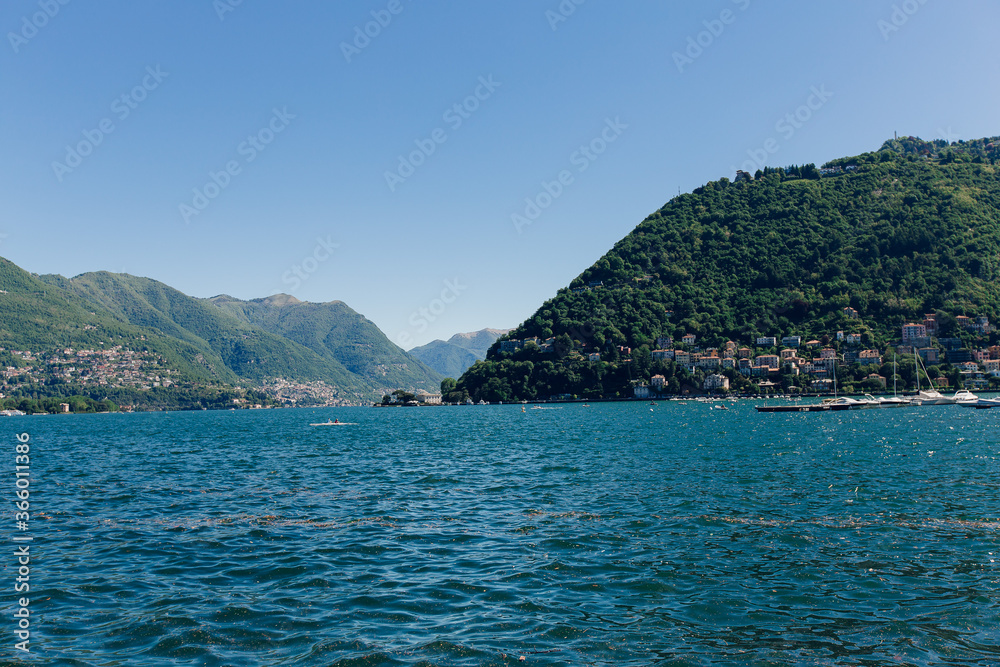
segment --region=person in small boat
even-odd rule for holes
[[[339,419],[337,419],[333,420],[334,425],[339,423]]]

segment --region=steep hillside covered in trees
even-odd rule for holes
[[[660,336],[698,335],[699,345],[716,346],[730,340],[746,343],[759,335],[797,335],[820,338],[845,328],[865,335],[868,344],[883,346],[899,336],[900,325],[935,310],[951,315],[985,315],[995,321],[1000,313],[1000,137],[950,145],[909,137],[887,142],[878,152],[831,161],[821,169],[811,165],[772,169],[713,182],[672,200],[651,216],[505,338],[555,338],[551,353],[530,349],[502,353],[498,342],[486,359],[466,372],[456,388],[474,397],[496,400],[546,397],[551,394],[624,395],[637,369],[621,361],[623,347],[633,349],[627,354],[642,360]],[[858,310],[861,319],[852,321],[844,313],[845,306]],[[587,360],[588,353],[602,354],[599,363]]]

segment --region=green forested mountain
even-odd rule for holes
[[[207,300],[215,307],[249,325],[298,343],[326,360],[339,365],[381,391],[399,387],[432,391],[438,388],[441,376],[432,369],[394,344],[369,320],[340,301],[321,303],[304,302],[284,293],[270,297],[245,301],[223,295]]]
[[[438,340],[409,350],[409,354],[419,359],[445,377],[457,378],[477,361],[485,359],[490,346],[507,330],[484,329],[476,332],[454,334],[448,341]]]
[[[63,347],[85,347],[104,349],[117,345],[129,346],[148,350],[163,357],[166,365],[179,371],[182,379],[200,382],[234,382],[238,378],[218,358],[186,340],[176,339],[155,330],[123,321],[102,308],[78,298],[58,285],[28,273],[4,258],[0,258],[0,346],[8,350],[36,350]]]
[[[950,144],[908,137],[888,142],[877,152],[831,161],[821,170],[811,165],[766,170],[712,182],[666,203],[506,337],[510,339],[554,337],[552,353],[541,353],[535,348],[503,353],[496,344],[485,361],[468,370],[457,388],[487,400],[546,397],[550,394],[623,395],[636,370],[618,357],[646,358],[659,336],[697,335],[699,346],[717,346],[728,340],[747,343],[757,336],[794,335],[817,339],[844,330],[865,334],[868,344],[884,346],[900,336],[900,325],[931,312],[997,318],[1000,310],[1000,138]],[[600,362],[588,362],[581,353],[601,353]],[[861,318],[849,319],[843,308],[856,308]]]
[[[326,401],[369,402],[396,388],[435,390],[441,377],[388,341],[375,325],[342,303],[308,304],[283,295],[244,303],[227,297],[196,299],[152,279],[104,272],[88,273],[69,279],[56,275],[34,276],[4,259],[0,259],[0,348],[0,359],[6,367],[31,367],[31,373],[19,372],[5,384],[10,395],[38,399],[77,390],[89,396],[88,386],[103,397],[143,406],[220,405],[244,395],[226,389],[236,385],[254,387],[280,379],[283,389],[306,401],[310,392]],[[261,402],[263,395],[255,393],[252,402]],[[149,395],[139,396],[145,386]]]
[[[409,354],[419,359],[445,377],[457,378],[476,362],[485,358],[485,354],[480,357],[471,351],[443,340],[436,340],[426,344],[409,350]]]
[[[335,361],[323,358],[301,345],[246,323],[206,301],[188,296],[156,280],[123,274],[94,272],[67,279],[57,276],[41,276],[43,280],[56,284],[104,309],[123,322],[153,329],[169,337],[190,343],[210,358],[216,358],[237,378],[257,382],[278,377],[309,381],[325,380],[357,398],[365,397],[373,389]]]

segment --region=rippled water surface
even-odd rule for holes
[[[456,408],[299,410],[18,417],[1,421],[11,472],[16,432],[32,434],[32,656],[38,664],[366,665],[1000,665],[1000,410],[975,411],[949,406],[819,414],[757,414],[747,402],[722,412],[691,403],[573,405],[539,411],[512,405]],[[2,655],[13,656],[13,621],[8,620]],[[331,416],[356,425],[312,427]],[[12,582],[16,563],[4,557],[5,576]],[[16,599],[5,583],[7,610]]]

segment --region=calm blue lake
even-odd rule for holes
[[[724,411],[675,402],[575,405],[523,412],[520,405],[407,409],[336,409],[13,417],[0,420],[8,472],[4,496],[14,499],[15,433],[31,434],[31,516],[27,532],[15,530],[13,505],[9,505],[7,537],[31,535],[31,660],[38,664],[359,665],[997,665],[1000,657],[1000,412],[947,406],[809,414],[757,414],[748,401]],[[15,609],[16,558],[3,557],[7,610]],[[0,657],[15,658],[15,619],[5,612]],[[331,417],[355,425],[311,427]]]

